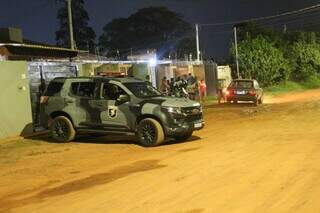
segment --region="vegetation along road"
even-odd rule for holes
[[[0,143],[0,212],[187,212],[191,213],[214,212],[241,212],[245,213],[256,212],[262,213],[267,212],[309,213],[319,212],[320,204],[320,90],[310,90],[266,99],[266,103],[256,108],[246,104],[234,105],[216,105],[208,106],[205,112],[206,127],[195,135],[191,140],[181,143],[171,142],[167,145],[153,148],[144,148],[121,139],[116,142],[112,139],[104,138],[82,138],[75,142],[64,144],[52,143],[42,139],[27,139]]]

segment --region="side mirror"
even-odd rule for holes
[[[124,94],[120,95],[117,99],[117,102],[124,103],[129,101],[129,96],[127,95],[122,95]]]

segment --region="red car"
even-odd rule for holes
[[[237,80],[233,80],[228,87],[226,93],[226,99],[227,103],[232,103],[230,102],[236,103],[240,101],[253,102],[256,106],[263,103],[263,89],[261,88],[256,80],[243,79],[239,79]]]

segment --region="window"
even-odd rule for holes
[[[230,86],[230,87],[235,88],[241,88],[248,89],[253,88],[253,82],[251,81],[233,81]]]
[[[104,83],[103,86],[102,97],[108,100],[116,100],[118,99],[120,95],[125,95],[127,94],[122,88],[117,85],[108,83]]]
[[[64,82],[51,81],[49,85],[48,86],[47,90],[45,94],[45,96],[54,96],[58,94],[58,92],[59,94],[63,86]]]
[[[162,93],[148,84],[144,82],[138,82],[140,83],[134,82],[136,83],[124,83],[125,86],[136,96],[140,98],[144,98],[157,97],[162,96]]]
[[[71,84],[71,92],[72,94],[77,96],[84,97],[93,98],[94,96],[96,85],[96,83],[94,82],[76,82]]]

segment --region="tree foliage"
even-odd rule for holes
[[[320,66],[320,35],[314,32],[294,31],[283,31],[278,29],[266,28],[261,27],[253,23],[247,23],[238,26],[239,50],[239,61],[242,74],[246,77],[251,77],[256,78],[265,85],[275,84],[285,80],[305,81],[317,74],[319,74]],[[234,49],[231,50],[234,56]]]
[[[285,60],[281,51],[277,49],[274,45],[261,36],[256,37],[258,38],[251,39],[247,39],[241,42],[238,47],[239,51],[239,58],[241,73],[242,78],[252,78],[256,79],[265,86],[268,86],[286,79],[288,75],[286,67],[287,65]]]
[[[292,66],[292,79],[299,81],[305,81],[307,80],[314,75],[319,74],[320,68],[320,48],[319,44],[315,43],[308,43],[305,41],[298,41],[293,44],[290,49],[291,49],[290,54],[290,58]]]
[[[172,11],[171,11],[164,7],[150,7],[141,9],[127,18],[120,18],[114,19],[109,23],[104,26],[102,34],[99,39],[99,45],[101,50],[105,55],[114,56],[119,49],[121,53],[127,53],[132,50],[134,51],[144,49],[157,49],[160,54],[160,57],[167,57],[170,53],[175,52],[179,53],[187,46],[186,53],[191,53],[196,48],[191,45],[180,45],[192,34],[192,29],[188,23],[183,20],[181,15]],[[191,42],[189,38],[186,42]]]
[[[90,50],[90,52],[94,52],[96,35],[93,29],[89,25],[89,16],[87,12],[84,7],[84,0],[72,0],[72,6],[73,26],[74,38],[77,48],[83,50]],[[67,2],[63,0],[56,1],[63,5],[58,11],[57,17],[60,26],[58,31],[56,31],[56,41],[58,46],[65,47],[70,47],[70,42],[68,22],[68,13]]]

